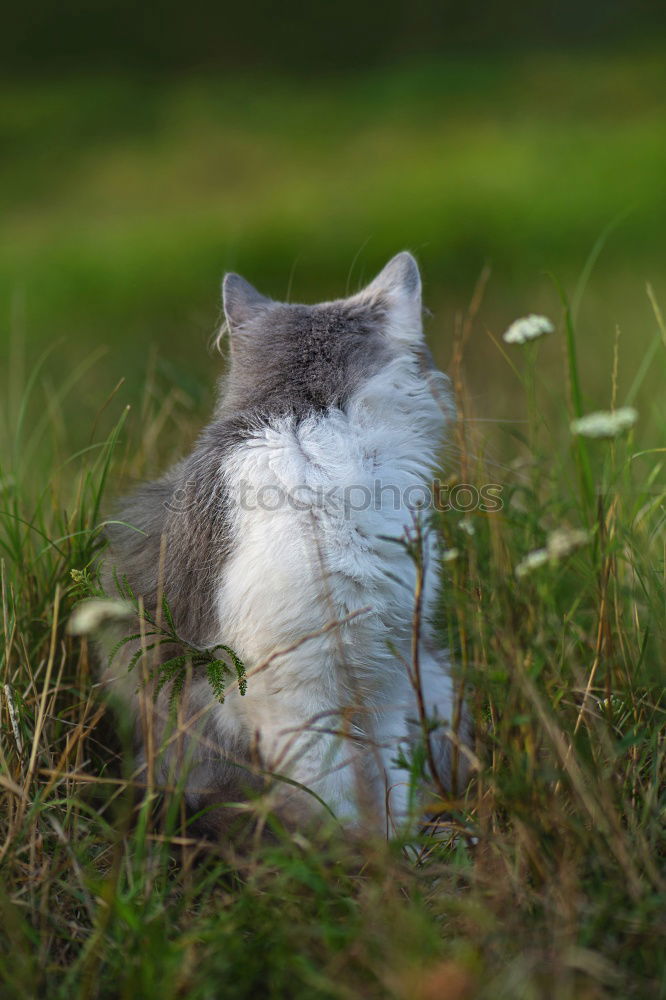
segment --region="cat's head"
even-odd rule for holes
[[[421,279],[416,261],[408,251],[395,255],[371,283],[351,297],[313,305],[282,303],[266,298],[237,273],[226,274],[223,285],[223,300],[230,345],[230,361],[221,410],[233,412],[258,409],[271,416],[292,413],[298,416],[335,407],[343,408],[362,384],[400,357],[426,370],[432,366],[424,341],[422,323]]]

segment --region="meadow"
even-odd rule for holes
[[[666,120],[663,52],[542,54],[490,61],[450,60],[325,80],[97,79],[3,85],[0,250],[0,544],[2,623],[0,714],[0,992],[3,997],[96,998],[387,997],[399,1000],[586,1000],[666,996],[665,566],[666,292]],[[474,780],[463,798],[436,803],[444,818],[418,847],[369,841],[360,849],[332,831],[324,842],[275,830],[272,842],[223,843],[205,851],[186,827],[179,800],[133,780],[127,729],[98,699],[89,645],[66,632],[68,616],[93,582],[108,504],[123,488],[183,453],[205,418],[222,361],[209,346],[219,322],[219,280],[225,268],[237,269],[270,295],[310,301],[351,291],[403,246],[414,251],[423,265],[430,346],[453,380],[458,417],[442,467],[446,482],[502,485],[503,510],[493,514],[445,512],[436,524],[454,558],[444,564],[439,628],[470,691],[476,731]],[[636,426],[599,440],[571,432],[571,422],[592,411],[636,407]],[[556,331],[531,345],[507,345],[500,336],[513,319],[534,310],[552,317]]]

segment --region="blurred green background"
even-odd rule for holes
[[[422,264],[430,341],[442,366],[449,362],[454,331],[485,266],[491,270],[467,354],[467,374],[476,413],[486,420],[518,419],[515,375],[494,342],[513,319],[533,310],[562,317],[554,274],[573,298],[591,252],[603,244],[583,297],[576,327],[588,406],[608,406],[615,329],[620,328],[620,400],[634,379],[657,329],[644,286],[649,281],[666,311],[666,7],[648,3],[476,4],[474,10],[437,2],[280,5],[159,4],[143,11],[126,2],[67,3],[9,10],[0,45],[0,227],[0,362],[30,366],[49,348],[43,376],[57,383],[100,346],[107,350],[75,392],[80,413],[95,410],[123,376],[122,401],[137,399],[151,356],[166,383],[178,385],[202,411],[210,402],[214,374],[221,366],[208,347],[220,318],[219,283],[225,269],[239,270],[269,295],[307,301],[354,291],[397,250],[410,248]],[[562,338],[560,332],[542,347],[543,410],[562,399]],[[645,384],[644,419],[663,420],[663,380],[653,370]]]

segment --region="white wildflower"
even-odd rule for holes
[[[459,556],[459,550],[453,546],[452,548],[444,550],[441,555],[441,559],[442,563],[446,563],[455,561]]]
[[[550,561],[556,561],[562,559],[588,543],[589,539],[589,533],[581,530],[557,529],[550,534],[547,540],[547,550]]]
[[[515,568],[515,574],[518,579],[522,578],[530,573],[534,570],[541,567],[549,561],[549,555],[546,548],[541,548],[528,553]]]
[[[613,438],[634,426],[638,418],[638,412],[632,407],[623,407],[613,411],[600,411],[591,413],[572,422],[570,428],[573,434],[594,438]]]
[[[118,600],[101,598],[92,598],[81,602],[75,608],[70,617],[67,628],[68,633],[72,635],[89,635],[99,630],[102,625],[123,621],[133,616],[134,610],[131,605],[126,602]]]
[[[459,528],[463,531],[469,536],[473,536],[477,533],[474,524],[468,519],[462,519],[459,523]]]
[[[547,317],[534,314],[529,315],[515,320],[509,327],[503,335],[503,339],[506,343],[513,344],[522,344],[536,339],[546,334],[554,332],[555,327],[551,321]]]
[[[545,547],[534,550],[526,555],[516,567],[515,572],[516,577],[522,578],[534,570],[543,566],[547,563],[553,564],[562,559],[589,542],[589,536],[587,532],[579,530],[557,529],[549,535]]]

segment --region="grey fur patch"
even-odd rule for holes
[[[141,596],[148,611],[155,614],[160,585],[170,607],[178,633],[182,638],[196,646],[204,648],[213,642],[216,629],[214,594],[222,563],[229,550],[228,504],[219,473],[229,450],[243,438],[240,428],[230,421],[215,421],[205,429],[192,455],[176,466],[157,482],[142,485],[119,505],[114,521],[107,530],[110,546],[103,573],[103,587],[113,593],[114,575],[126,579],[136,596]]]
[[[372,375],[393,356],[392,347],[382,333],[386,318],[386,307],[380,299],[369,302],[340,301],[314,306],[275,303],[258,313],[240,329],[230,329],[230,369],[218,411],[220,415],[251,412],[264,422],[271,417],[292,414],[300,419],[309,413],[335,407],[342,408],[361,382]]]

